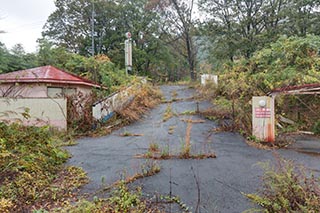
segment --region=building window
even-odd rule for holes
[[[71,96],[76,94],[76,89],[74,88],[64,88],[63,93],[65,96]]]
[[[63,97],[67,96],[71,96],[76,94],[76,90],[75,88],[71,88],[55,87],[47,87],[47,91],[48,97],[55,98]]]
[[[61,87],[48,87],[47,89],[48,97],[55,98],[59,97],[63,97],[63,88]]]

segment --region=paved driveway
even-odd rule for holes
[[[263,172],[256,162],[274,161],[273,151],[260,150],[248,146],[239,134],[220,132],[214,134],[211,130],[218,125],[212,121],[206,120],[206,123],[193,123],[191,137],[192,149],[195,153],[213,150],[218,157],[214,159],[192,160],[179,160],[175,159],[158,161],[162,170],[156,175],[138,180],[134,183],[142,186],[144,194],[153,195],[157,193],[168,195],[171,187],[172,194],[180,197],[182,201],[195,210],[198,198],[198,192],[194,174],[199,179],[200,187],[200,201],[201,212],[241,212],[253,206],[241,193],[254,193],[261,183],[260,178]],[[67,164],[83,167],[92,181],[83,188],[83,192],[95,192],[104,184],[111,184],[124,174],[129,175],[139,171],[141,166],[145,163],[146,159],[135,159],[134,155],[146,152],[150,143],[157,143],[162,147],[168,147],[171,153],[178,153],[184,140],[187,124],[180,119],[186,118],[199,119],[197,115],[189,116],[185,115],[174,117],[165,122],[161,121],[168,104],[162,104],[152,110],[140,121],[114,132],[108,136],[96,138],[85,138],[78,140],[79,144],[72,147],[67,147],[73,156]],[[188,111],[193,111],[197,108],[195,101],[188,99],[194,95],[195,91],[183,86],[162,86],[161,88],[167,100],[171,100],[174,90],[177,94],[177,98],[187,98],[183,101],[175,102],[171,104],[173,112],[179,114]],[[293,150],[279,150],[280,155],[293,160],[313,170],[318,176],[320,168],[320,158],[316,156],[300,153]],[[119,136],[122,132],[127,132],[144,135],[137,137],[123,137]],[[199,106],[201,110],[211,107],[209,102],[201,102]],[[168,134],[169,128],[176,127],[173,134]]]

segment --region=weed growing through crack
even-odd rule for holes
[[[191,151],[191,134],[192,124],[190,121],[187,126],[186,131],[185,140],[181,140],[181,148],[180,153],[176,155],[174,154],[170,154],[168,144],[165,148],[161,149],[158,145],[159,144],[151,143],[149,146],[148,152],[141,154],[135,155],[136,158],[143,158],[159,160],[174,159],[199,159],[212,158],[216,158],[216,156],[213,152],[205,153],[192,154]]]
[[[188,123],[187,125],[185,137],[185,143],[181,143],[183,144],[181,148],[181,152],[180,154],[182,158],[188,158],[190,157],[191,145],[191,135],[192,123]]]
[[[187,213],[191,213],[190,208],[179,198],[181,197],[175,196],[170,196],[166,195],[168,196],[161,196],[158,198],[166,203],[176,203],[179,207],[181,211]]]
[[[200,119],[195,120],[191,119],[187,119],[184,118],[180,120],[187,123],[204,123],[207,121]]]
[[[187,110],[179,114],[182,115],[195,115],[196,113],[196,111],[192,110]]]
[[[129,212],[133,211],[142,212],[146,210],[146,206],[144,202],[142,202],[141,198],[142,192],[141,194],[141,189],[142,188],[138,187],[135,192],[130,192],[129,189],[126,184],[125,181],[120,181],[119,185],[118,185],[117,189],[114,190],[111,197],[109,198],[110,206],[112,206],[112,211],[117,212]]]
[[[143,134],[141,134],[133,133],[125,131],[126,132],[121,133],[120,136],[124,137],[137,136],[143,136]]]
[[[140,179],[146,177],[152,176],[160,172],[160,166],[157,161],[151,160],[146,160],[146,162],[140,166],[140,171],[131,176],[127,176],[126,171],[124,171],[121,175],[121,180],[119,180],[103,188],[102,191],[108,191],[109,190],[113,188],[118,186],[122,181],[126,184],[131,183],[138,179]],[[99,191],[95,193],[97,193],[102,192],[100,191]]]
[[[163,122],[165,122],[169,120],[169,119],[173,117],[172,107],[170,103],[168,104],[163,116]]]
[[[173,90],[171,93],[171,95],[173,99],[177,98],[178,94],[176,90]]]
[[[141,166],[141,171],[145,178],[146,177],[151,176],[157,174],[157,173],[160,172],[160,168],[161,169],[158,163],[157,162],[157,161],[152,160],[148,160],[143,164]]]
[[[150,143],[149,146],[148,151],[151,152],[158,152],[159,150],[159,145],[156,143]]]
[[[146,157],[151,159],[154,158],[154,159],[158,157],[156,156],[161,156],[161,152],[162,152],[160,149],[159,145],[157,143],[153,142],[149,144],[149,147],[147,153],[145,155],[149,157]]]
[[[171,98],[172,102],[174,102],[178,100],[177,98],[178,94],[176,90],[174,90],[171,92],[172,100]]]
[[[168,132],[168,134],[173,134],[176,127],[177,126],[170,126]]]
[[[161,151],[160,155],[162,159],[165,159],[169,157],[170,156],[169,149],[169,145],[166,145]]]

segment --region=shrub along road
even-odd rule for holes
[[[157,160],[162,170],[153,176],[135,180],[134,185],[141,185],[143,194],[151,196],[157,194],[179,196],[186,205],[192,208],[192,213],[199,209],[203,212],[240,212],[254,207],[242,193],[255,193],[261,184],[262,169],[257,164],[258,162],[275,161],[274,151],[266,150],[261,150],[248,146],[239,134],[227,132],[217,132],[211,131],[217,126],[216,122],[207,120],[203,123],[203,118],[193,114],[197,107],[196,100],[190,99],[197,94],[195,90],[182,86],[162,86],[161,89],[167,101],[152,110],[139,121],[115,131],[110,135],[97,138],[85,138],[78,140],[78,145],[67,148],[73,156],[69,161],[68,164],[82,167],[88,174],[91,181],[82,190],[86,193],[95,193],[105,186],[113,183],[123,176],[128,176],[141,172],[141,167],[147,170],[149,160],[134,157],[137,155],[147,153],[150,144],[157,144],[163,152],[178,155],[185,147],[185,140],[189,137],[186,133],[187,125],[186,120],[190,119],[195,120],[192,124],[190,133],[191,153],[195,154],[214,152],[217,157],[205,159],[179,159]],[[285,158],[292,159],[297,163],[313,170],[315,175],[319,175],[320,168],[319,157],[297,152],[293,150],[279,150],[275,151]],[[212,106],[207,101],[199,102],[199,109],[204,110]],[[173,116],[167,120],[163,117],[169,111]],[[131,134],[142,135],[125,137],[121,136]]]

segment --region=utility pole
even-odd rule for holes
[[[95,13],[94,0],[92,2],[92,10],[91,25],[91,47],[92,51],[91,52],[93,57],[95,55],[94,44],[94,21]]]
[[[129,32],[126,33],[126,37],[127,39],[125,41],[125,60],[126,72],[127,76],[129,72],[132,72],[132,44],[131,33]]]

